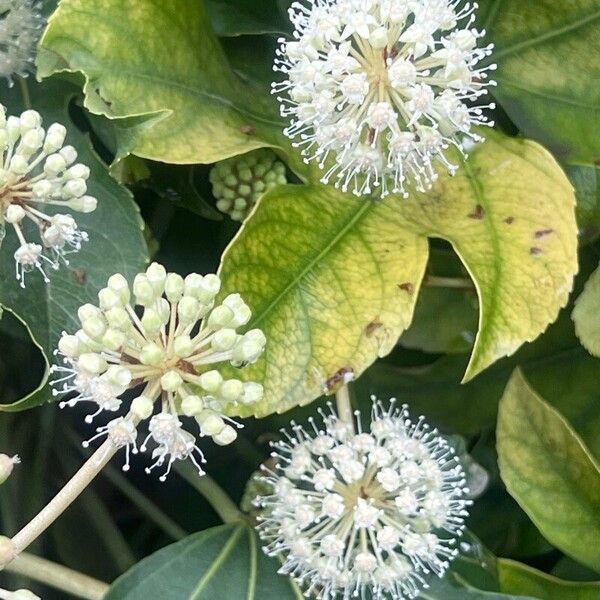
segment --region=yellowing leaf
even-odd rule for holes
[[[501,476],[508,490],[547,539],[566,554],[595,570],[600,570],[600,553],[597,548],[600,537],[600,468],[586,447],[564,418],[554,409],[547,404],[528,386],[521,373],[517,370],[510,381],[500,404],[497,431],[497,443]]]
[[[573,189],[552,157],[537,144],[492,133],[487,141],[461,167],[456,177],[443,176],[430,193],[413,195],[410,199],[389,198],[381,202],[358,199],[325,186],[289,186],[275,190],[263,198],[223,257],[221,272],[226,293],[237,291],[244,294],[255,314],[251,326],[263,328],[268,339],[266,354],[256,365],[239,374],[264,383],[267,394],[261,404],[241,411],[262,415],[308,402],[339,385],[344,373],[361,374],[376,358],[389,352],[411,321],[427,258],[426,237],[441,237],[451,242],[473,277],[480,300],[479,331],[466,378],[471,378],[498,359],[515,351],[523,342],[534,339],[552,322],[566,302],[577,267],[576,250],[577,240]]]
[[[108,0],[98,3],[81,0],[62,0],[51,18],[42,40],[38,63],[38,76],[45,77],[57,71],[81,71],[86,76],[85,105],[90,111],[118,120],[120,157],[130,152],[143,157],[170,163],[210,163],[264,146],[277,145],[283,138],[281,121],[273,98],[246,85],[233,73],[213,32],[201,0],[146,0],[132,3],[119,0]]]

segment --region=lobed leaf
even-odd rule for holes
[[[265,384],[266,398],[251,410],[259,416],[309,402],[324,392],[333,392],[343,373],[361,374],[377,357],[389,353],[411,321],[427,258],[426,237],[441,237],[451,242],[472,276],[480,302],[478,334],[465,380],[471,379],[501,357],[512,354],[526,341],[534,340],[556,318],[560,308],[566,304],[577,267],[577,234],[572,187],[552,157],[537,144],[492,133],[488,141],[474,152],[455,177],[443,176],[428,194],[416,194],[407,200],[391,197],[381,202],[368,202],[323,186],[287,186],[266,194],[223,256],[221,271],[225,293],[239,292],[248,300],[255,317],[250,326],[264,329],[268,342],[265,356],[254,366],[240,374]]]

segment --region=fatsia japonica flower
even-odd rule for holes
[[[457,553],[456,541],[463,531],[468,502],[465,474],[453,450],[444,438],[425,424],[422,418],[412,422],[405,405],[397,408],[393,399],[387,408],[374,398],[370,431],[363,431],[358,413],[358,433],[348,424],[340,420],[331,408],[329,414],[322,413],[325,426],[320,430],[312,419],[309,431],[293,423],[293,432],[274,444],[275,471],[267,471],[266,480],[272,487],[272,494],[256,499],[260,508],[259,529],[267,555],[282,557],[281,573],[292,576],[304,589],[307,595],[323,600],[365,598],[402,600],[416,597],[426,585],[429,574],[442,576]]]
[[[44,22],[40,10],[41,4],[35,0],[0,0],[0,76],[5,77],[12,86],[12,79],[14,75],[24,76],[33,70],[36,44],[41,34]]]
[[[286,81],[273,84],[273,92],[279,95],[282,116],[292,120],[285,132],[302,150],[306,162],[315,161],[325,172],[321,181],[326,184],[335,179],[335,186],[360,196],[375,194],[384,197],[392,192],[407,195],[406,186],[411,180],[418,191],[424,191],[437,179],[436,160],[453,175],[458,168],[444,153],[452,145],[464,154],[465,148],[482,139],[473,126],[492,125],[483,113],[483,108],[493,108],[494,104],[478,105],[478,100],[487,93],[488,73],[495,65],[479,68],[477,63],[491,54],[492,46],[476,47],[483,34],[472,27],[477,4],[460,0],[302,0],[291,5],[290,17],[295,27],[294,41],[282,39],[274,69],[286,75]]]
[[[48,283],[45,266],[57,270],[61,263],[68,264],[68,254],[78,251],[88,238],[87,234],[79,229],[75,220],[69,213],[55,212],[55,210],[67,210],[85,213],[95,211],[97,204],[96,199],[87,194],[87,180],[91,171],[84,164],[76,163],[77,152],[73,146],[65,145],[66,129],[62,124],[53,123],[44,131],[40,114],[34,110],[27,110],[18,117],[12,115],[7,118],[4,106],[0,105],[0,246],[7,233],[8,225],[14,230],[20,244],[14,255],[17,281],[25,288],[25,274],[37,268]],[[30,230],[37,230],[39,243],[28,241]]]
[[[143,452],[151,442],[153,463],[146,471],[166,465],[166,472],[159,478],[164,481],[175,460],[191,460],[201,474],[204,457],[193,434],[183,428],[181,414],[194,418],[199,426],[201,436],[210,436],[218,445],[228,445],[236,439],[238,424],[222,414],[225,405],[251,404],[261,399],[263,392],[262,384],[223,378],[216,366],[225,362],[239,368],[256,361],[265,349],[265,335],[257,328],[241,334],[236,331],[250,321],[251,311],[239,294],[231,294],[215,307],[215,299],[222,285],[218,276],[191,274],[185,278],[165,270],[161,265],[154,263],[145,272],[136,276],[131,290],[123,275],[113,275],[98,295],[99,305],[85,304],[77,312],[82,328],[73,335],[63,333],[56,354],[63,360],[51,370],[60,377],[53,383],[55,395],[73,394],[71,398],[61,402],[61,407],[90,403],[96,410],[85,418],[89,424],[101,413],[122,413],[98,430],[93,439],[107,437],[117,446],[126,448],[125,470],[129,469],[130,451],[138,452],[138,423],[148,421],[148,433],[140,448]],[[125,399],[127,390],[131,390],[132,400]],[[132,294],[138,309],[131,304]]]
[[[233,221],[243,221],[261,196],[268,191],[278,185],[287,183],[286,170],[284,164],[278,160],[274,152],[266,149],[261,149],[240,157],[236,157],[218,162],[211,171],[210,176],[213,194],[217,200],[217,208],[222,212],[229,215]]]

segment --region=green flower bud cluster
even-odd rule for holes
[[[219,162],[214,166],[210,174],[210,178],[214,196],[217,200],[217,208],[222,212],[229,215],[232,220],[241,222],[247,216],[258,200],[263,194],[278,185],[287,183],[285,165],[277,159],[276,155],[270,150],[263,149]]]
[[[61,407],[87,402],[95,406],[96,412],[85,419],[90,423],[101,411],[115,412],[120,410],[125,392],[132,388],[140,391],[129,405],[125,418],[120,417],[99,430],[98,436],[107,435],[115,444],[136,450],[137,424],[149,419],[149,435],[142,447],[151,439],[156,443],[154,468],[168,461],[168,473],[174,460],[189,458],[201,469],[193,457],[194,450],[203,458],[193,435],[182,429],[180,414],[195,418],[200,428],[200,435],[211,437],[216,444],[225,445],[235,440],[237,424],[222,414],[225,406],[254,404],[262,398],[264,388],[258,383],[224,378],[214,365],[227,362],[238,368],[255,362],[263,352],[266,340],[262,331],[257,329],[238,333],[251,319],[251,311],[239,294],[230,294],[219,303],[215,301],[222,285],[218,276],[192,274],[184,278],[155,263],[136,276],[131,287],[121,274],[113,275],[98,295],[98,305],[86,304],[77,311],[81,327],[74,335],[63,333],[57,350],[64,363],[51,369],[60,376],[54,383],[54,395],[77,393],[74,397],[61,403]],[[155,414],[156,404],[160,405],[160,412]]]

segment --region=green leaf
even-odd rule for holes
[[[220,36],[238,36],[246,34],[285,33],[292,28],[280,0],[262,0],[258,2],[254,0],[206,0],[206,7],[216,33]]]
[[[507,592],[532,596],[544,600],[597,600],[600,596],[600,582],[589,583],[573,582],[567,582],[517,562],[504,559],[498,559],[498,571],[502,591]]]
[[[96,300],[98,291],[116,271],[130,278],[141,269],[147,260],[147,251],[142,232],[143,224],[131,194],[111,178],[105,166],[95,154],[87,137],[76,128],[69,117],[69,104],[77,93],[77,89],[64,81],[52,80],[37,85],[31,78],[10,89],[5,87],[0,94],[0,100],[7,108],[9,114],[18,114],[31,106],[40,112],[46,126],[56,121],[67,126],[67,142],[77,149],[79,161],[89,166],[91,173],[88,183],[90,193],[98,199],[98,208],[94,213],[77,215],[77,222],[81,229],[88,232],[90,238],[79,253],[70,256],[70,266],[56,271],[49,270],[50,284],[46,285],[38,274],[32,273],[27,279],[27,288],[22,290],[15,278],[13,255],[18,243],[13,233],[9,230],[0,253],[0,304],[11,311],[28,327],[33,341],[43,352],[48,363],[62,330],[75,328],[77,309],[84,303]],[[22,410],[43,403],[49,399],[49,394],[38,391],[12,404],[0,404],[0,410]],[[46,383],[46,373],[38,390]]]
[[[573,313],[573,317],[577,334],[583,345],[593,356],[600,357],[600,266],[591,276],[586,284],[584,291],[577,299]]]
[[[134,9],[119,0],[108,0],[100,4],[79,0],[62,0],[45,31],[38,56],[38,76],[45,77],[57,71],[81,71],[85,77],[85,105],[90,111],[117,120],[118,159],[130,152],[139,156],[169,163],[211,163],[264,146],[289,146],[282,133],[283,126],[275,99],[265,90],[244,84],[232,71],[213,32],[202,0],[146,0]]]
[[[157,552],[139,563],[123,575],[113,584],[104,600],[146,600],[151,597],[163,600],[181,600],[185,598],[197,600],[209,600],[230,598],[252,600],[301,600],[302,596],[288,579],[277,574],[279,564],[273,559],[267,558],[262,552],[255,531],[246,524],[238,523],[209,529],[186,538]]]
[[[567,165],[565,169],[567,174],[575,189],[577,201],[577,220],[584,241],[595,239],[600,231],[600,203],[599,168],[580,165]]]
[[[600,570],[600,554],[597,543],[600,538],[600,468],[581,440],[562,416],[542,400],[528,385],[520,372],[516,371],[509,383],[500,404],[497,433],[497,445],[501,475],[509,491],[548,540],[566,554],[596,570]]]
[[[440,581],[436,581],[431,584],[431,588],[421,593],[418,597],[419,600],[538,600],[534,597],[519,595],[509,595],[501,593],[491,592],[477,589],[468,585],[461,586],[451,583],[452,576]]]
[[[487,142],[473,153],[454,178],[443,176],[428,194],[416,195],[408,200],[391,197],[381,202],[369,202],[324,186],[286,186],[264,196],[224,255],[221,270],[225,293],[240,292],[253,308],[254,319],[249,326],[263,328],[269,342],[263,359],[239,375],[264,382],[265,400],[242,413],[263,415],[309,402],[325,391],[334,391],[342,373],[361,374],[377,357],[390,353],[403,330],[410,324],[427,257],[426,236],[449,239],[474,279],[480,301],[479,332],[465,378],[470,379],[501,357],[514,353],[523,342],[534,339],[553,321],[567,300],[577,266],[576,247],[577,238],[572,187],[550,155],[536,144],[492,133]]]
[[[564,159],[592,162],[600,157],[600,10],[597,0],[485,0],[481,3],[479,24],[487,30],[486,39],[496,44],[489,62],[498,63],[498,71],[492,75],[499,85],[494,94],[510,117],[526,136],[539,140]]]

